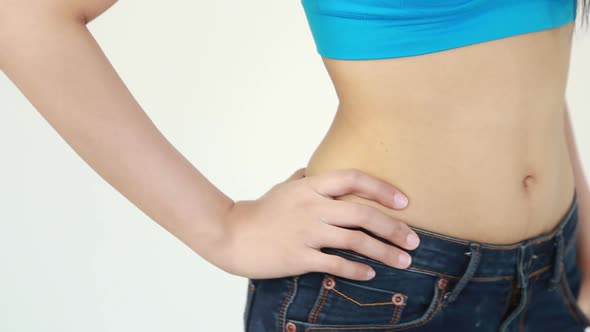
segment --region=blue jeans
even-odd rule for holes
[[[321,248],[323,252],[368,264],[376,271],[376,277],[367,281],[359,281],[319,272],[271,279],[248,279],[247,303],[242,317],[246,332],[384,332],[395,331],[470,332],[582,332],[590,322],[577,305],[576,300],[580,288],[581,272],[576,261],[577,194],[574,190],[572,202],[565,216],[551,232],[512,244],[499,245],[470,241],[412,227],[420,235],[421,241],[419,247],[409,252],[412,257],[412,265],[407,269],[397,269],[350,250],[333,248]],[[391,242],[363,230],[373,237],[390,244]]]

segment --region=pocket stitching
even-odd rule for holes
[[[383,291],[383,293],[391,294],[392,298],[396,294],[404,295],[404,300],[403,305],[397,304],[393,300],[386,302],[372,302],[362,303],[351,296],[340,290],[335,287],[328,288],[323,283],[328,278],[332,278],[334,283],[337,278],[334,276],[326,273],[323,280],[320,292],[308,317],[308,322],[312,323],[316,323],[319,315],[327,299],[329,292],[332,291],[342,297],[360,307],[369,306],[392,305],[392,318],[390,322],[394,321],[397,316],[401,315],[401,309],[398,307],[406,305],[407,295],[397,292]],[[352,287],[357,287],[371,289],[370,287],[364,287],[351,284],[346,281],[338,279],[338,283],[348,284]],[[375,292],[381,292],[377,289],[374,289]],[[399,317],[397,317],[398,321]]]
[[[405,326],[401,326],[398,328],[391,329],[386,331],[387,332],[399,331],[414,327],[421,326],[426,324],[436,317],[440,311],[443,305],[443,301],[442,300],[446,292],[448,284],[448,280],[444,278],[440,277],[437,282],[435,288],[438,293],[436,297],[436,301],[434,309],[430,312],[428,316],[424,319],[419,318],[419,321],[411,325]]]
[[[318,297],[315,302],[311,312],[308,318],[308,322],[312,323],[316,323],[320,312],[322,308],[326,301],[328,293],[329,290],[322,286]]]
[[[403,310],[405,307],[407,299],[407,296],[406,299],[403,304],[399,305],[396,305],[394,311],[392,319],[390,320],[390,324],[394,325],[399,323]]]
[[[331,290],[338,294],[349,301],[359,306],[373,306],[392,305],[397,306],[397,305],[394,301],[382,302],[372,302],[362,303],[341,291],[335,288],[331,289]]]
[[[284,326],[286,318],[285,315],[288,307],[293,300],[296,294],[297,283],[298,281],[298,276],[292,276],[288,278],[289,283],[289,287],[288,292],[284,298],[279,310],[278,319],[278,323],[279,325],[277,331],[283,331]]]
[[[331,326],[309,326],[304,330],[307,332],[314,330],[323,330],[327,329],[332,330],[361,329],[376,329],[383,330],[383,332],[392,332],[399,331],[427,324],[429,322],[441,311],[443,302],[442,300],[448,285],[448,279],[439,276],[435,282],[435,293],[432,302],[424,314],[420,317],[412,321],[400,324],[399,326],[382,326],[360,325],[352,325],[340,326],[329,324]],[[299,322],[300,324],[306,322]]]

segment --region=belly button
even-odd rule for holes
[[[527,189],[534,184],[535,181],[534,176],[530,175],[526,175],[528,176],[525,176],[522,183],[524,188]]]

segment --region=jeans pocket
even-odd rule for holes
[[[288,315],[287,322],[293,326],[292,330],[303,331],[321,330],[323,332],[348,330],[346,331],[393,331],[425,325],[435,317],[441,308],[442,299],[447,287],[447,279],[439,276],[402,269],[394,268],[374,260],[346,250],[330,248],[322,248],[324,252],[338,255],[350,260],[359,261],[370,266],[376,271],[376,275],[373,279],[365,281],[354,280],[325,273],[321,274],[321,281],[310,285],[303,282],[298,285],[299,302],[310,308],[305,319],[294,319]]]

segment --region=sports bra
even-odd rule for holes
[[[316,46],[316,51],[323,57],[346,60],[392,58],[425,54],[535,31],[557,27],[573,21],[576,16],[576,0],[301,0],[302,5]]]

